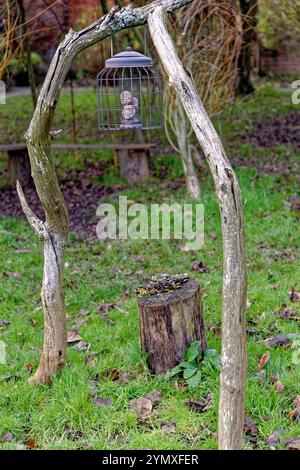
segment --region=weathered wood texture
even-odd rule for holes
[[[208,116],[198,95],[193,82],[179,60],[171,38],[166,27],[166,16],[163,8],[157,7],[148,19],[150,33],[158,54],[169,77],[169,83],[179,96],[209,165],[214,180],[221,216],[223,243],[223,259],[222,328],[221,385],[219,411],[219,422],[218,437],[220,449],[240,449],[243,445],[243,434],[245,391],[247,362],[246,355],[246,338],[245,321],[246,299],[246,269],[244,239],[243,208],[239,184],[219,138]]]
[[[194,278],[189,278],[181,287],[169,292],[158,292],[153,294],[143,295],[137,297],[139,313],[141,340],[141,347],[143,351],[147,353],[149,369],[153,372],[160,373],[168,371],[183,360],[185,351],[195,340],[201,340],[201,351],[206,350],[206,343],[204,327],[203,309],[201,300],[200,283]]]
[[[58,99],[67,74],[75,57],[83,50],[123,29],[142,25],[146,23],[150,14],[159,6],[163,6],[168,13],[191,2],[191,0],[156,0],[143,7],[134,9],[130,6],[121,9],[115,8],[91,25],[78,32],[70,30],[55,52],[39,95],[38,101],[29,127],[25,136],[28,148],[32,174],[38,195],[46,215],[46,219],[44,223],[35,216],[29,207],[20,184],[16,184],[21,203],[28,220],[32,227],[44,242],[44,271],[42,291],[42,299],[45,319],[44,328],[44,342],[43,351],[38,369],[30,380],[32,384],[50,383],[53,374],[60,371],[65,362],[66,346],[66,319],[63,286],[64,264],[64,252],[69,232],[68,211],[58,181],[51,151],[51,128]]]

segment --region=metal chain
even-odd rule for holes
[[[145,24],[144,29],[144,55],[147,55],[147,27]]]

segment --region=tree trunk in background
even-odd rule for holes
[[[24,54],[29,83],[30,87],[33,105],[35,108],[37,101],[37,93],[36,86],[35,75],[31,58],[31,54],[30,41],[28,35],[28,31],[27,27],[25,9],[24,10],[23,0],[17,0],[17,3],[20,15],[20,21],[24,47]]]
[[[221,216],[223,243],[223,280],[222,333],[221,380],[218,439],[220,449],[228,450],[241,449],[243,445],[244,408],[246,381],[246,367],[247,363],[245,318],[246,302],[246,271],[242,201],[239,184],[219,138],[204,108],[191,79],[184,69],[178,58],[175,48],[166,26],[166,15],[162,8],[157,7],[149,17],[148,22],[151,35],[158,54],[169,77],[169,82],[180,99],[208,162],[214,180]]]
[[[179,124],[178,122],[178,134],[177,136],[179,149],[184,171],[188,193],[191,198],[195,200],[199,200],[201,193],[199,179],[196,173],[193,160],[192,153],[192,147],[189,141],[187,125],[186,124],[186,117],[184,117]]]
[[[240,0],[240,9],[243,16],[243,24],[242,45],[238,63],[239,72],[237,82],[237,93],[243,95],[253,93],[254,88],[251,82],[251,77],[253,49],[256,35],[256,26],[257,22],[256,18],[257,12],[257,0]]]

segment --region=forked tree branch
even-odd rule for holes
[[[63,196],[60,189],[51,151],[51,140],[55,135],[51,130],[55,110],[64,81],[74,59],[82,50],[108,37],[121,30],[145,24],[149,16],[160,4],[166,11],[171,12],[191,2],[193,0],[156,0],[143,7],[134,9],[130,6],[120,9],[112,9],[109,13],[81,31],[77,32],[70,30],[55,52],[39,96],[35,111],[25,137],[27,142],[32,174],[38,194],[46,216],[45,225],[41,224],[29,207],[21,188],[18,185],[18,193],[25,213],[35,232],[44,237],[44,270],[42,292],[42,300],[45,319],[43,351],[38,369],[30,381],[33,384],[50,383],[53,375],[64,367],[66,348],[66,321],[63,283],[64,261],[64,251],[69,231],[68,212]],[[45,234],[42,229],[47,229]]]
[[[24,193],[21,185],[19,181],[17,181],[16,188],[17,192],[21,205],[23,211],[28,221],[28,222],[37,235],[39,239],[44,240],[47,238],[47,232],[45,228],[45,226],[42,220],[41,220],[37,217],[29,206]]]

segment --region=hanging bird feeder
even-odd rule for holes
[[[106,60],[105,67],[97,76],[98,101],[98,124],[99,130],[111,130],[109,131],[132,129],[154,129],[163,127],[162,77],[161,74],[154,68],[152,59],[140,53],[134,51],[129,47],[123,52],[117,54]]]

